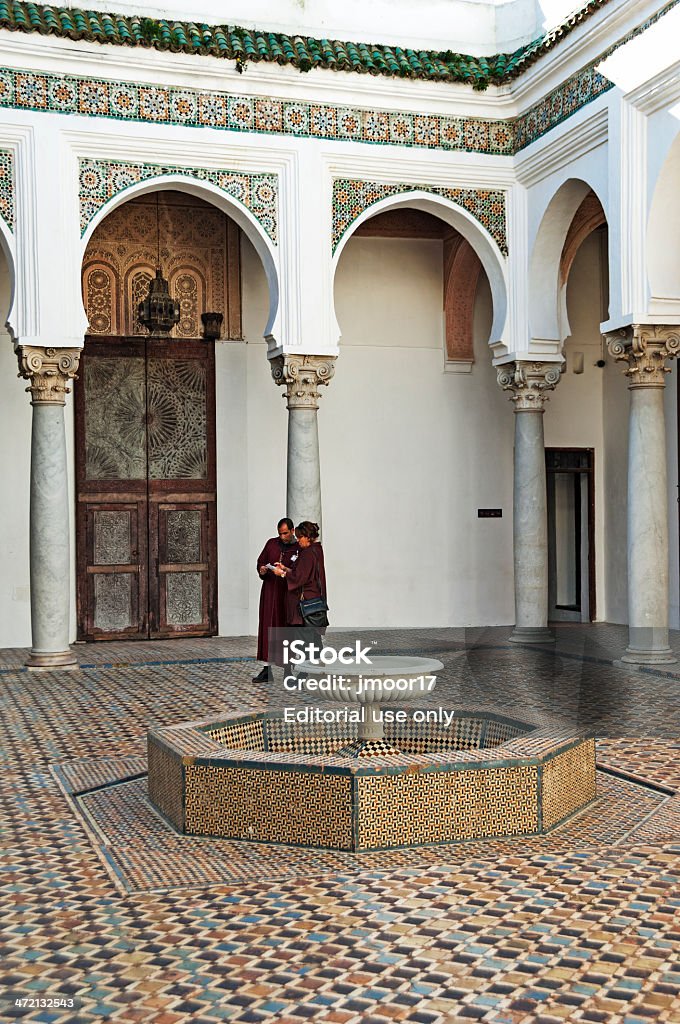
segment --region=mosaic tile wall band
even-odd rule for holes
[[[12,232],[14,228],[14,156],[11,150],[0,149],[0,215]]]
[[[511,156],[613,86],[596,72],[594,62],[553,90],[529,110],[515,119],[458,118],[428,113],[421,114],[300,101],[290,101],[273,97],[252,97],[219,92],[137,83],[124,83],[103,79],[0,68],[0,107],[5,107],[152,123],[291,136]]]
[[[336,179],[333,184],[332,208],[333,212],[332,246],[335,251],[341,239],[356,219],[367,208],[388,197],[414,191],[424,191],[447,199],[471,213],[488,232],[504,255],[508,256],[505,209],[505,193],[500,190],[449,188],[418,184],[398,184],[392,185],[349,179]]]
[[[80,159],[79,164],[79,197],[81,234],[83,234],[94,216],[112,197],[139,182],[166,175],[177,174],[215,185],[249,210],[261,225],[274,244],[277,244],[278,214],[278,177],[273,173],[253,173],[179,166],[86,159]]]

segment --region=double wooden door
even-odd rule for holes
[[[78,635],[81,640],[130,639],[214,635],[217,629],[214,344],[210,342],[134,338],[87,339],[75,392],[76,406]]]

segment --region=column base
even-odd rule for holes
[[[31,651],[28,659],[25,666],[32,671],[67,670],[77,669],[79,666],[78,661],[73,651],[70,648],[61,652],[37,652]]]
[[[509,642],[524,644],[538,644],[555,643],[556,638],[547,627],[523,627],[515,626],[511,635],[508,639]]]
[[[628,647],[625,653],[619,661],[630,664],[672,664],[677,663],[677,659],[670,648],[655,650],[644,650]]]
[[[629,642],[625,653],[620,660],[625,663],[636,664],[670,664],[678,662],[668,643],[668,630],[666,626],[658,627],[641,627],[629,626]]]

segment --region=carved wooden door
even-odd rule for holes
[[[203,341],[173,341],[131,338],[102,341],[88,338],[81,363],[80,379],[76,387],[78,639],[132,639],[215,634],[217,626],[216,569],[216,502],[214,388],[214,345]]]

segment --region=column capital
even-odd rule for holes
[[[510,399],[515,405],[515,412],[526,411],[543,412],[545,403],[549,397],[548,392],[554,389],[560,380],[561,366],[555,362],[519,361],[509,362],[497,367],[497,382],[502,389],[511,392]]]
[[[665,387],[665,373],[670,372],[670,368],[665,365],[666,360],[677,356],[680,351],[680,325],[635,324],[604,334],[609,352],[615,360],[625,362],[627,365],[623,372],[628,378],[628,389],[648,387]]]
[[[322,385],[327,386],[334,374],[335,356],[325,355],[306,355],[287,354],[271,359],[271,368],[273,379],[277,385],[286,387],[287,409],[305,408],[317,409],[320,396],[318,388]]]
[[[81,350],[74,348],[46,348],[27,345],[22,345],[17,348],[19,372],[18,376],[29,380],[30,384],[26,391],[31,393],[31,405],[65,405],[65,397],[71,390],[66,386],[69,380],[76,378]]]

